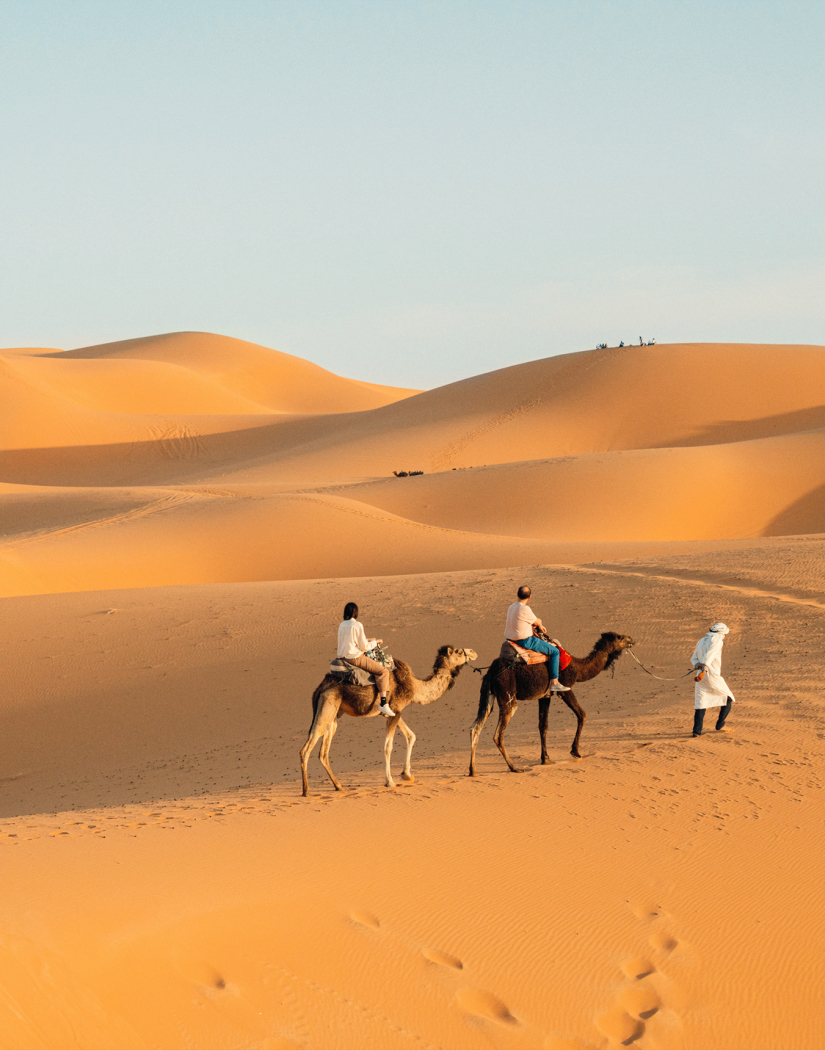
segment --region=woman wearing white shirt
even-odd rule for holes
[[[338,629],[338,645],[337,656],[374,675],[379,694],[379,711],[387,717],[394,717],[395,713],[387,703],[386,698],[389,686],[389,672],[383,665],[365,655],[366,651],[381,643],[381,639],[367,639],[363,626],[358,620],[358,605],[351,601],[345,605],[343,620]]]

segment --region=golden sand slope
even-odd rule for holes
[[[186,430],[200,435],[237,428],[219,417],[363,411],[409,395],[414,392],[342,378],[297,357],[235,339],[204,333],[177,333],[119,342],[65,352],[29,349],[0,351],[0,389],[3,399],[0,414],[0,449],[46,449],[53,454],[59,448],[127,442],[152,442],[177,435],[165,433],[164,415],[179,427],[187,425],[178,417],[211,417],[215,426],[202,419],[189,420]],[[249,425],[241,419],[236,426]]]
[[[140,361],[184,369],[257,406],[257,412],[266,410],[283,413],[315,413],[361,411],[387,404],[416,392],[339,377],[312,363],[282,352],[234,338],[199,332],[182,332],[122,341],[77,349],[60,355],[60,360],[85,361],[88,368],[92,362],[104,363],[116,373],[116,364],[128,362],[129,369]]]
[[[625,348],[564,355],[499,370],[445,386],[342,421],[334,432],[280,431],[273,454],[239,476],[246,480],[265,480],[275,476],[324,479],[361,472],[387,476],[394,470],[423,469],[429,473],[465,467],[621,450],[710,445],[805,431],[825,427],[825,349],[818,347],[680,344]]]
[[[633,564],[453,573],[395,578],[171,588],[7,599],[0,604],[0,645],[7,684],[0,707],[2,899],[0,903],[0,1044],[12,1047],[458,1048],[682,1050],[821,1047],[822,895],[818,842],[822,821],[823,546],[817,542],[776,540],[687,557],[673,552]],[[520,709],[507,736],[512,755],[532,768],[520,777],[507,772],[485,729],[478,780],[467,779],[468,730],[478,703],[478,678],[465,670],[452,693],[406,717],[418,737],[413,757],[417,781],[390,792],[382,786],[382,723],[344,718],[332,748],[332,764],[349,791],[336,796],[313,755],[310,799],[301,800],[297,753],[308,729],[310,693],[323,671],[343,601],[357,597],[367,623],[422,674],[439,644],[472,645],[486,664],[498,648],[503,608],[525,577],[534,584],[537,609],[572,651],[582,655],[603,628],[632,632],[639,656],[660,675],[680,675],[697,636],[717,617],[732,625],[723,668],[738,697],[727,732],[690,740],[691,683],[657,683],[624,656],[616,672],[579,687],[588,716],[581,763],[568,757],[575,721],[558,702],[551,708],[551,765],[539,766],[535,709]]]
[[[225,337],[183,333],[58,353],[14,353],[3,359],[6,397],[0,414],[0,477],[6,511],[0,551],[0,595],[109,587],[414,572],[568,559],[558,544],[720,539],[815,532],[825,527],[825,349],[814,347],[691,345],[626,348],[567,355],[501,370],[417,395],[342,379],[298,359]],[[425,469],[425,476],[397,479],[392,470]]]

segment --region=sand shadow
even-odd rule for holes
[[[338,433],[350,422],[364,413],[346,413],[334,415],[308,416],[217,433],[161,437],[153,440],[89,445],[0,450],[0,481],[13,484],[70,487],[118,487],[131,484],[158,485],[197,481],[205,476],[212,477],[223,468],[234,473],[252,466],[264,459],[269,461],[295,454],[301,447]]]
[[[731,443],[825,429],[825,404],[800,410],[747,420],[723,420],[698,430],[690,437],[680,437],[662,441],[651,447],[687,447]]]
[[[761,533],[763,537],[817,533],[825,531],[825,483],[812,490],[792,503],[772,519]]]

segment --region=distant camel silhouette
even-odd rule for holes
[[[478,658],[472,649],[458,649],[445,645],[438,650],[431,675],[426,680],[417,680],[406,663],[397,659],[391,673],[387,701],[396,715],[387,718],[385,745],[386,786],[394,787],[390,764],[395,730],[400,729],[407,742],[407,754],[402,780],[414,781],[409,765],[416,736],[401,718],[401,711],[409,704],[429,704],[440,698],[453,685],[463,665]],[[316,743],[322,738],[320,758],[336,790],[342,790],[329,765],[329,750],[341,714],[347,714],[357,717],[373,717],[379,715],[375,686],[360,686],[345,683],[328,673],[312,695],[313,717],[308,738],[300,753],[304,797],[308,794],[307,761]]]
[[[492,711],[495,699],[499,707],[499,721],[493,738],[511,772],[525,771],[514,766],[506,752],[503,739],[507,725],[515,713],[519,701],[539,700],[539,728],[541,740],[541,763],[548,763],[546,737],[551,696],[548,663],[520,664],[505,661],[499,657],[495,659],[483,677],[477,717],[471,729],[471,753],[469,775],[474,777],[476,747],[485,722]],[[571,656],[571,662],[559,675],[560,683],[571,687],[576,683],[590,680],[612,665],[625,649],[634,643],[632,637],[606,631],[599,638],[588,656],[582,659]],[[577,728],[571,751],[573,757],[580,758],[579,741],[586,714],[577,701],[573,689],[558,694],[577,717]]]

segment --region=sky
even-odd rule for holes
[[[0,0],[0,346],[74,347],[170,331],[211,330],[300,355],[344,376],[424,389],[523,361],[625,340],[825,343],[825,3],[788,0],[611,2],[271,0]]]

